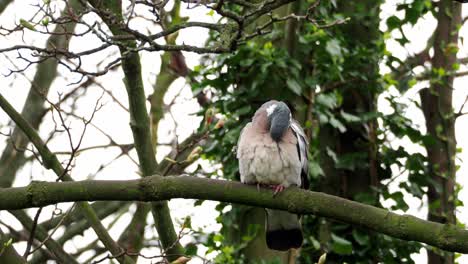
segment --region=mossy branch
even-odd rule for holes
[[[463,253],[468,253],[468,231],[449,224],[442,224],[428,221],[409,215],[399,215],[383,209],[322,193],[303,190],[292,187],[274,197],[271,190],[264,189],[258,190],[253,186],[248,186],[238,182],[209,179],[187,176],[151,176],[140,179],[123,181],[107,181],[53,182],[33,182],[25,187],[9,188],[3,189],[0,193],[0,210],[8,210],[44,206],[63,202],[82,201],[114,200],[133,201],[158,201],[176,198],[199,199],[243,204],[247,205],[280,209],[302,214],[312,214],[333,219],[376,231],[399,239],[422,242],[449,251]]]
[[[137,47],[136,40],[126,40],[125,47],[120,47],[120,51],[122,58],[122,67],[124,74],[124,80],[128,95],[130,116],[130,126],[132,130],[133,138],[139,161],[140,170],[144,176],[153,175],[157,170],[157,164],[151,138],[150,120],[146,106],[146,98],[142,78],[140,58],[138,52],[132,52],[127,50],[128,47]],[[170,261],[174,261],[178,256],[183,255],[184,251],[180,243],[172,221],[169,208],[166,201],[161,200],[152,204],[152,213],[155,224],[163,249],[167,253],[167,257]],[[97,13],[109,28],[114,36],[118,36],[125,33],[121,26],[123,22],[123,19],[120,1],[97,1],[93,0],[88,2],[95,8]]]
[[[45,168],[53,170],[58,177],[65,181],[74,181],[59,161],[56,155],[54,155],[42,140],[39,135],[23,117],[20,113],[18,113],[4,97],[0,93],[0,106],[5,112],[26,135],[31,143],[35,146],[41,156],[43,165]],[[110,252],[115,255],[119,255],[122,251],[120,247],[112,238],[102,224],[94,211],[88,203],[84,202],[78,204],[81,211],[86,217],[87,220],[101,241]],[[120,263],[135,263],[132,259],[127,256],[122,256],[116,259],[118,259]]]

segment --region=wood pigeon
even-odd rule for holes
[[[237,148],[237,157],[239,161],[239,166],[241,182],[248,184],[265,185],[271,186],[275,189],[274,195],[292,185],[308,189],[308,158],[307,153],[308,143],[304,132],[296,120],[292,119],[291,112],[287,105],[283,102],[273,100],[265,103],[257,110],[251,122],[246,125],[241,132]],[[291,248],[299,248],[302,244],[303,238],[299,215],[279,210],[266,209],[266,245],[271,249],[285,251]]]

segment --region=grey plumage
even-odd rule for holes
[[[237,155],[239,162],[240,176],[242,183],[280,186],[281,188],[293,185],[308,189],[307,141],[304,132],[298,123],[291,116],[291,112],[285,103],[273,100],[265,103],[257,110],[251,122],[246,125],[242,131],[238,142]],[[303,239],[301,225],[299,221],[299,216],[285,211],[266,209],[266,241],[269,248],[277,250],[286,250],[300,247]]]

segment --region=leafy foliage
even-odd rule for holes
[[[213,143],[205,152],[206,158],[223,164],[223,176],[229,179],[238,179],[237,161],[234,150],[240,130],[247,122],[259,105],[270,99],[278,99],[288,102],[310,136],[310,178],[313,190],[328,191],[326,185],[332,182],[335,193],[361,202],[383,207],[382,201],[389,205],[388,209],[406,211],[410,208],[404,197],[407,193],[421,200],[431,182],[428,176],[428,162],[424,153],[410,153],[406,148],[390,143],[395,139],[408,140],[413,144],[423,146],[433,144],[434,140],[430,135],[423,134],[407,115],[407,110],[411,103],[419,108],[417,100],[405,102],[387,92],[395,87],[402,94],[413,88],[418,81],[410,67],[405,68],[405,62],[392,55],[385,47],[385,40],[391,38],[391,32],[397,30],[401,33],[392,38],[404,46],[409,41],[401,27],[407,25],[415,25],[421,17],[432,14],[434,9],[430,0],[418,0],[397,5],[397,11],[401,12],[386,19],[387,32],[379,32],[379,10],[373,1],[353,1],[339,6],[332,0],[317,6],[314,14],[326,22],[350,16],[350,24],[345,26],[322,27],[311,23],[302,23],[291,33],[298,37],[293,52],[288,52],[289,48],[278,36],[289,35],[288,26],[276,25],[272,30],[272,34],[259,40],[248,42],[235,53],[208,57],[197,69],[193,76],[200,81],[193,85],[194,92],[210,93],[211,103],[207,108],[226,119],[225,126],[212,136]],[[418,243],[403,241],[348,225],[310,216],[303,219],[306,235],[300,258],[300,263],[314,263],[324,251],[328,251],[327,260],[331,263],[413,263],[410,255],[419,251],[422,245]],[[219,219],[224,225],[224,229],[241,229],[236,225],[241,209],[235,207],[228,213],[223,213]],[[378,96],[384,97],[393,110],[389,115],[379,112],[376,105]],[[382,61],[394,72],[381,75],[378,69]],[[371,183],[373,161],[377,164],[377,186]],[[445,74],[443,68],[432,72],[432,81]],[[343,190],[346,181],[356,181],[365,187],[356,189],[351,183]],[[397,190],[388,187],[394,182],[399,182]],[[336,174],[338,179],[332,181],[326,177]],[[408,179],[403,181],[398,178],[403,175]]]

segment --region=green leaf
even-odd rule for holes
[[[386,22],[387,24],[388,30],[390,31],[396,28],[400,27],[401,23],[401,21],[398,17],[394,16],[392,16],[388,18]]]
[[[397,205],[393,206],[392,207],[393,210],[397,210],[399,209],[405,211],[407,211],[409,208],[408,204],[405,202],[404,198],[403,193],[398,191],[391,194],[390,193],[390,198],[394,200],[396,204]]]
[[[346,132],[347,129],[346,128],[339,120],[333,117],[331,117],[329,121],[330,124],[335,128],[336,128],[342,133]]]
[[[326,151],[328,156],[332,158],[336,163],[337,161],[337,156],[335,152],[329,147],[327,145]]]
[[[49,18],[47,17],[45,18],[41,21],[41,22],[43,26],[47,26],[49,23]]]
[[[331,55],[334,57],[342,57],[342,54],[340,44],[338,40],[336,39],[332,39],[328,41],[326,45],[326,51]]]
[[[345,239],[334,234],[331,235],[332,241],[332,250],[338,254],[344,255],[348,255],[352,253],[353,249],[352,244],[351,242]]]
[[[319,94],[316,99],[316,103],[317,103],[331,109],[337,107],[337,99],[335,95],[333,94]]]
[[[11,237],[8,241],[4,242],[3,246],[4,244],[4,247],[7,247],[11,245],[13,241]]]
[[[446,75],[445,69],[442,67],[438,67],[440,68],[434,68],[433,71],[436,75],[438,77],[442,77]]]
[[[415,8],[410,8],[406,10],[405,20],[410,22],[412,25],[416,24],[416,23],[421,16],[421,13]]]
[[[239,66],[245,67],[249,67],[256,61],[252,58],[248,58],[244,60],[241,60],[239,64],[241,65]]]
[[[201,206],[205,200],[195,200],[194,205],[195,206]]]
[[[185,219],[182,227],[184,228],[188,228],[190,229],[192,228],[191,223],[191,217],[189,216],[188,215]]]
[[[24,19],[20,19],[20,25],[33,31],[35,31],[35,28],[31,23]]]
[[[366,233],[358,231],[360,230],[354,229],[353,228],[352,235],[353,237],[356,242],[361,245],[364,246],[369,244],[369,235]]]
[[[309,238],[314,249],[318,250],[318,248],[319,250],[321,246],[319,241],[316,240],[315,237],[311,236]]]
[[[197,255],[198,248],[196,244],[192,243],[191,243],[185,246],[185,254],[191,256]]]
[[[239,116],[245,115],[249,113],[250,113],[252,107],[250,106],[252,105],[246,105],[242,107],[237,110],[236,113]]]
[[[414,78],[408,81],[408,86],[411,87],[413,87],[416,83],[417,85],[417,80]]]
[[[301,95],[302,88],[298,82],[294,79],[287,79],[287,84],[288,88],[292,91],[297,95]]]
[[[309,164],[309,169],[310,175],[314,178],[316,178],[320,176],[324,176],[324,172],[321,167],[319,163],[317,161],[313,160],[310,160],[308,166]]]
[[[273,48],[273,46],[272,42],[266,42],[263,47],[263,48],[268,50]]]
[[[344,120],[348,122],[357,122],[361,121],[361,118],[355,115],[347,113],[342,110],[341,111],[340,113]]]
[[[213,236],[213,241],[216,242],[222,242],[224,239],[223,235],[222,235],[218,233]]]

